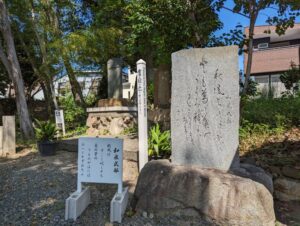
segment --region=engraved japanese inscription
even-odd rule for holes
[[[183,50],[172,54],[172,95],[171,118],[172,148],[172,160],[175,164],[194,165],[228,170],[232,162],[238,146],[239,106],[239,85],[238,62],[238,50],[236,46],[226,47]]]

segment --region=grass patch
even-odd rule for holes
[[[241,157],[252,157],[263,166],[284,166],[289,165],[295,167],[300,160],[300,97],[288,97],[290,98],[270,99],[262,99],[248,100],[244,102],[242,117],[240,128],[240,142],[239,149]]]

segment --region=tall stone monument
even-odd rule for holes
[[[223,170],[228,170],[232,164],[237,151],[239,142],[238,138],[239,120],[239,84],[238,61],[238,47],[234,46],[225,47],[198,49],[188,49],[179,51],[172,54],[172,91],[171,112],[172,146],[172,162],[179,165],[194,165],[202,167],[215,168]]]
[[[123,62],[121,58],[112,58],[107,62],[108,80],[108,98],[118,99],[122,99],[122,89],[123,91],[122,82],[122,68]]]

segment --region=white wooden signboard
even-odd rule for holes
[[[87,207],[90,203],[90,191],[88,187],[82,188],[82,183],[95,183],[118,184],[118,190],[111,202],[110,218],[111,222],[117,222],[121,223],[123,214],[124,214],[128,200],[128,188],[123,189],[123,139],[105,138],[92,138],[85,137],[79,138],[78,147],[78,166],[77,189],[66,201],[66,219],[71,219],[76,220]]]
[[[78,166],[78,191],[81,191],[81,183],[84,182],[97,183],[118,184],[118,193],[122,193],[122,186],[123,156],[122,152],[123,148],[123,140],[119,139],[107,138],[80,138],[79,141]]]
[[[61,128],[63,132],[64,137],[65,135],[65,126],[64,115],[63,110],[55,110],[55,119],[57,127]]]

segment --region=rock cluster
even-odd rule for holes
[[[92,136],[103,135],[119,135],[123,133],[126,128],[133,128],[137,123],[137,118],[132,115],[124,113],[123,114],[121,113],[114,116],[112,115],[100,114],[102,113],[96,114],[97,113],[93,114],[89,114],[89,116],[87,122],[87,126],[90,128],[87,130],[87,134]]]
[[[275,219],[272,194],[263,185],[252,180],[240,177],[220,170],[196,167],[194,166],[185,166],[173,165],[167,160],[152,161],[145,165],[140,174],[132,203],[132,207],[139,212],[145,211],[160,216],[176,215],[187,216],[201,216],[217,225],[274,225]]]

